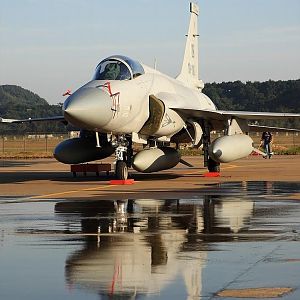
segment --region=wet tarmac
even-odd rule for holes
[[[177,199],[142,199],[102,200],[83,198],[73,199],[34,199],[26,197],[0,196],[0,300],[21,299],[214,299],[239,299],[220,292],[233,290],[244,291],[247,299],[251,299],[246,289],[266,288],[274,291],[281,287],[284,291],[280,299],[300,299],[300,219],[299,182],[232,182],[207,185],[200,193]]]

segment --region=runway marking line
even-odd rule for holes
[[[186,175],[194,174],[198,174],[202,175],[206,172],[208,171],[205,169],[203,170],[199,170],[191,172],[190,172]],[[229,165],[226,167],[222,167],[221,171],[222,173],[222,170],[237,168],[241,167],[242,166],[234,165]],[[201,172],[202,171],[204,172]]]
[[[245,298],[275,298],[283,296],[288,293],[290,293],[295,290],[294,289],[289,287],[261,287],[257,288],[253,288],[237,289],[232,289],[224,290],[216,294],[220,297]]]
[[[54,193],[50,194],[40,195],[29,197],[29,199],[36,199],[52,197],[64,195],[75,193],[77,193],[85,191],[95,191],[99,189],[102,189],[114,187],[112,185],[108,185],[106,186],[100,186],[91,188],[87,188],[78,190],[74,190],[62,192]]]
[[[233,165],[229,165],[226,167],[222,167],[221,171],[225,169],[230,169],[242,167],[243,166]]]

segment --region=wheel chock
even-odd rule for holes
[[[205,174],[204,172],[204,177],[220,177],[220,172],[206,172]]]
[[[110,185],[130,185],[134,184],[134,179],[129,179],[125,180],[110,180]]]

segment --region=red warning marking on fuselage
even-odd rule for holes
[[[112,95],[112,94],[110,82],[107,82],[103,84],[103,87],[107,88],[107,89],[109,93],[111,97]]]
[[[106,82],[102,85],[98,87],[106,88],[112,100],[112,105],[111,109],[113,112],[113,118],[115,118],[118,111],[119,111],[120,103],[120,92],[113,93],[112,91],[110,82]]]

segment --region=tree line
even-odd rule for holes
[[[57,116],[62,115],[62,104],[51,105],[44,99],[40,97],[36,94],[26,89],[15,85],[0,85],[0,117],[14,119],[22,119],[46,117]],[[66,126],[59,122],[37,122],[39,123],[15,124],[1,124],[0,130],[0,134],[22,134],[28,132],[66,132]]]
[[[297,80],[277,81],[270,80],[263,82],[248,82],[244,83],[240,81],[216,83],[207,83],[204,88],[203,92],[213,100],[219,110],[240,110],[255,111],[278,112],[300,113],[300,79]],[[279,121],[271,121],[260,123],[267,125],[288,127],[300,125],[299,120],[281,120]]]

